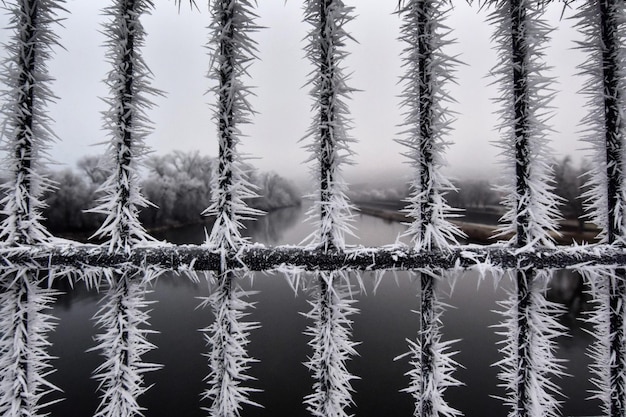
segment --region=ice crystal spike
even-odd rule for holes
[[[499,63],[495,70],[500,86],[500,129],[503,133],[499,145],[502,149],[504,167],[510,182],[501,189],[506,195],[504,203],[508,210],[501,220],[504,224],[500,229],[501,234],[511,233],[514,237],[508,242],[521,250],[539,245],[553,247],[549,232],[556,232],[558,218],[557,201],[551,184],[552,172],[546,134],[549,130],[545,124],[553,94],[550,88],[551,80],[541,75],[544,69],[543,52],[550,29],[541,16],[545,5],[529,0],[502,0],[490,2],[493,8],[489,20],[496,28],[493,37],[498,46]],[[558,361],[554,357],[554,338],[564,334],[564,329],[557,324],[554,317],[562,312],[556,306],[546,302],[540,289],[551,275],[549,271],[531,269],[525,270],[519,269],[511,272],[517,285],[505,305],[505,347],[501,351],[506,358],[498,363],[502,369],[500,377],[507,392],[505,403],[511,407],[510,416],[557,416],[559,388],[549,377],[562,374]]]
[[[96,323],[103,331],[94,338],[98,345],[92,349],[100,351],[105,361],[95,370],[95,379],[99,381],[99,388],[102,392],[101,401],[95,417],[134,417],[142,414],[143,408],[138,405],[137,398],[149,388],[144,385],[143,373],[159,369],[159,365],[143,362],[141,356],[156,347],[147,341],[147,335],[155,332],[147,329],[149,318],[147,309],[151,302],[145,300],[145,295],[149,292],[145,285],[156,277],[156,273],[149,270],[126,271],[122,276],[107,269],[107,278],[110,284],[102,300],[100,308],[95,317]]]
[[[150,86],[151,74],[140,52],[145,42],[145,33],[140,20],[141,16],[149,13],[153,8],[152,0],[116,0],[114,4],[104,9],[104,14],[109,20],[104,26],[107,52],[106,57],[112,67],[105,81],[110,90],[110,96],[104,100],[110,108],[104,112],[104,126],[110,133],[111,139],[109,143],[107,163],[111,165],[111,175],[99,189],[100,194],[99,205],[88,211],[105,215],[106,219],[94,236],[106,239],[110,252],[119,251],[128,253],[134,243],[151,240],[138,218],[138,211],[150,203],[142,196],[139,187],[138,169],[142,158],[147,152],[145,140],[151,129],[151,124],[145,112],[153,106],[149,98],[162,93]]]
[[[601,231],[599,235],[601,242],[621,246],[626,243],[624,228],[624,211],[626,196],[624,160],[624,128],[623,115],[625,86],[624,79],[624,55],[623,46],[626,41],[623,25],[626,18],[625,2],[608,0],[593,0],[580,5],[576,16],[578,29],[584,36],[579,47],[588,54],[587,61],[580,66],[581,72],[587,79],[583,91],[588,97],[588,113],[583,121],[587,141],[594,152],[588,184],[589,191],[584,195],[591,219],[597,224]],[[597,314],[589,320],[596,326],[597,337],[602,337],[590,351],[590,356],[594,361],[591,369],[597,376],[593,381],[597,388],[593,396],[599,398],[606,413],[613,416],[626,414],[626,352],[623,303],[626,296],[626,272],[623,268],[603,270],[596,268],[582,271],[589,280],[593,277],[602,282],[592,293],[597,304]]]
[[[352,90],[347,86],[346,78],[341,65],[346,53],[343,48],[349,36],[344,25],[352,20],[352,8],[347,6],[340,0],[308,0],[304,7],[304,19],[311,27],[308,37],[309,43],[305,49],[306,55],[314,67],[309,82],[313,99],[314,120],[305,138],[311,141],[307,146],[311,161],[315,161],[313,172],[319,187],[318,196],[308,214],[316,223],[316,230],[307,240],[324,251],[345,249],[345,234],[351,234],[352,207],[346,195],[347,186],[341,175],[341,166],[349,162],[349,144],[353,141],[348,136],[349,123],[347,106],[345,102]],[[313,393],[305,397],[305,403],[311,415],[322,417],[347,417],[346,409],[352,402],[350,381],[355,378],[347,370],[346,361],[355,353],[348,316],[359,311],[353,306],[348,275],[342,272],[316,273],[318,288],[308,317],[316,323],[305,332],[313,338],[309,343],[313,350],[313,355],[307,364],[314,377]],[[360,282],[361,276],[357,273],[354,277]]]
[[[432,273],[421,275],[421,298],[422,308],[420,314],[421,327],[418,338],[414,340],[408,340],[410,363],[413,368],[405,374],[410,378],[410,385],[404,391],[412,395],[415,401],[416,410],[415,414],[423,417],[430,416],[453,417],[463,415],[460,411],[453,408],[445,401],[444,394],[448,387],[462,385],[452,375],[459,365],[452,357],[457,353],[450,350],[455,341],[442,341],[442,324],[441,319],[444,312],[444,308],[437,295],[434,283],[443,278],[447,278],[447,274],[438,274],[441,276],[433,277]]]
[[[305,397],[305,405],[313,417],[348,417],[346,409],[352,402],[352,393],[351,380],[356,378],[347,370],[346,363],[356,352],[354,347],[358,344],[351,340],[351,324],[350,315],[358,313],[358,309],[354,307],[355,300],[351,299],[349,279],[346,272],[328,272],[318,274],[319,284],[313,300],[309,302],[312,308],[307,317],[314,321],[313,325],[307,328],[305,334],[311,337],[309,344],[314,352],[306,364],[312,373],[314,378],[313,393]]]
[[[58,37],[53,31],[53,27],[58,23],[63,1],[39,0],[17,0],[6,3],[11,16],[10,25],[14,32],[13,40],[5,46],[9,56],[4,62],[2,80],[6,89],[3,94],[2,117],[3,150],[6,154],[5,165],[11,177],[3,186],[5,196],[1,202],[5,217],[0,225],[0,238],[9,243],[40,243],[49,239],[49,234],[41,224],[42,194],[52,185],[43,174],[45,170],[49,145],[55,138],[51,128],[52,121],[47,114],[47,106],[56,99],[50,87],[52,79],[48,72],[47,63],[53,53],[52,47],[58,46]]]
[[[214,1],[212,7],[211,36],[209,47],[212,51],[212,69],[208,76],[217,82],[212,91],[218,100],[213,112],[218,129],[219,152],[216,175],[212,176],[213,182],[213,196],[211,205],[202,213],[207,216],[215,216],[215,222],[211,231],[207,244],[221,248],[235,248],[244,242],[241,233],[242,226],[241,221],[252,218],[262,213],[246,205],[245,200],[256,197],[253,186],[248,179],[248,169],[237,149],[241,139],[240,125],[248,122],[252,112],[248,97],[250,90],[243,82],[243,78],[247,76],[247,67],[252,59],[256,58],[256,42],[249,36],[258,29],[254,22],[254,7],[251,1],[243,0],[231,0],[227,1]]]
[[[202,306],[209,305],[215,314],[215,320],[208,328],[202,329],[209,351],[208,357],[211,371],[207,379],[209,386],[202,395],[202,399],[207,399],[211,402],[211,406],[203,409],[212,417],[239,417],[244,404],[259,406],[249,399],[249,395],[257,390],[243,385],[254,378],[247,374],[249,367],[255,360],[249,357],[247,350],[250,331],[259,327],[258,323],[242,321],[246,315],[245,310],[252,308],[252,304],[245,300],[249,293],[240,288],[237,280],[238,276],[231,272],[227,272],[219,276],[210,296],[204,300]]]
[[[52,185],[44,175],[48,145],[55,137],[50,125],[51,121],[47,113],[47,105],[55,99],[50,86],[52,79],[48,73],[47,64],[52,54],[52,48],[58,45],[58,38],[52,29],[58,23],[63,1],[33,0],[18,0],[5,3],[10,15],[10,25],[13,32],[12,40],[5,47],[9,55],[3,64],[2,80],[4,85],[2,113],[2,150],[6,152],[5,165],[10,177],[3,186],[4,197],[2,201],[4,218],[0,224],[0,239],[8,246],[49,243],[51,237],[41,223],[42,193]],[[13,268],[6,264],[0,275],[0,414],[9,417],[35,417],[45,415],[41,398],[58,389],[45,380],[50,370],[46,333],[53,329],[53,318],[43,311],[51,308],[56,292],[41,287],[40,273],[35,265]]]
[[[23,269],[4,269],[0,275],[0,415],[8,417],[29,417],[44,416],[42,398],[59,389],[44,379],[51,372],[50,357],[45,351],[49,345],[46,334],[54,328],[55,318],[45,313],[52,305],[57,294],[55,291],[43,288],[38,277],[38,272],[24,268]]]
[[[603,268],[594,268],[588,267],[580,270],[585,282],[589,286],[591,296],[595,304],[585,321],[593,326],[594,343],[589,348],[587,353],[592,360],[590,367],[591,374],[595,376],[589,380],[596,386],[591,392],[591,397],[600,401],[602,409],[604,415],[611,415],[611,398],[618,398],[619,387],[612,388],[609,369],[615,366],[617,357],[611,355],[610,338],[610,303],[611,283],[615,281],[617,277],[614,270]],[[622,331],[622,344],[624,342]]]
[[[399,141],[409,149],[405,154],[409,159],[414,172],[414,179],[410,186],[411,192],[405,212],[413,220],[405,234],[410,237],[416,250],[448,249],[462,233],[447,218],[452,210],[445,201],[444,194],[454,189],[449,180],[443,176],[441,170],[447,145],[446,136],[450,129],[451,112],[444,106],[449,99],[445,84],[452,80],[455,60],[446,55],[444,48],[451,42],[447,37],[449,30],[444,25],[445,18],[451,7],[449,2],[441,0],[408,0],[400,3],[399,13],[403,19],[401,39],[406,46],[403,52],[406,73],[402,79],[404,89],[402,105],[405,109],[404,134],[406,138]],[[405,391],[411,393],[415,400],[415,414],[424,417],[446,416],[451,417],[461,414],[445,402],[443,394],[447,387],[459,384],[452,376],[456,364],[447,350],[451,342],[443,343],[439,320],[444,310],[436,295],[435,286],[443,273],[428,270],[418,273],[421,284],[421,331],[416,341],[409,340],[412,369],[407,375],[411,378],[410,386]]]
[[[564,375],[562,361],[555,359],[556,339],[564,335],[567,329],[556,321],[556,317],[564,313],[563,306],[546,300],[545,295],[546,286],[552,272],[543,270],[539,271],[515,271],[507,273],[508,277],[517,283],[509,293],[509,298],[501,303],[504,320],[499,326],[502,330],[499,334],[505,337],[500,350],[504,358],[496,364],[502,369],[499,375],[502,382],[501,386],[507,391],[507,395],[503,400],[511,408],[509,416],[538,416],[555,417],[559,416],[559,403],[560,389],[553,378]]]
[[[450,30],[444,25],[444,21],[451,7],[447,0],[413,0],[404,2],[399,12],[404,20],[400,39],[406,46],[403,52],[403,58],[407,72],[402,78],[404,89],[402,105],[405,110],[404,134],[406,138],[399,141],[409,149],[405,154],[409,159],[414,172],[414,179],[410,184],[411,194],[408,200],[409,206],[404,210],[413,221],[406,233],[412,239],[415,249],[444,249],[457,242],[462,233],[447,219],[452,211],[444,197],[446,193],[454,190],[454,186],[441,172],[444,165],[445,151],[449,144],[446,139],[449,132],[453,114],[445,105],[450,101],[446,86],[449,82],[453,82],[453,71],[457,61],[446,54],[444,48],[452,42],[447,36]]]
[[[502,149],[504,176],[510,182],[501,189],[506,195],[503,202],[508,210],[502,218],[503,225],[499,231],[500,235],[511,233],[513,237],[511,243],[521,247],[536,245],[553,246],[549,233],[556,232],[558,218],[557,200],[552,187],[551,151],[546,133],[550,131],[546,123],[554,93],[550,85],[552,80],[542,74],[546,67],[543,61],[545,47],[551,29],[542,17],[544,6],[529,0],[502,0],[492,2],[493,8],[489,20],[495,27],[493,38],[498,47],[498,66],[493,70],[500,87],[500,97],[496,100],[501,104],[499,130],[503,133],[498,145]]]
[[[210,305],[216,319],[212,325],[202,330],[209,349],[209,366],[208,387],[201,397],[210,401],[211,405],[205,409],[210,417],[239,417],[243,404],[256,405],[248,396],[255,390],[243,385],[252,379],[247,373],[250,363],[255,361],[247,355],[248,333],[257,327],[256,323],[243,322],[244,311],[252,305],[242,299],[248,294],[239,287],[238,280],[244,278],[247,274],[228,270],[225,257],[226,251],[240,248],[245,241],[241,234],[242,222],[261,213],[247,206],[245,200],[256,196],[253,186],[249,182],[247,168],[237,148],[240,142],[240,125],[248,122],[252,112],[248,99],[249,88],[243,84],[243,78],[247,76],[247,65],[255,58],[256,46],[250,34],[258,29],[254,22],[255,16],[253,2],[246,0],[213,1],[211,11],[211,37],[209,47],[212,51],[212,68],[208,77],[217,81],[213,91],[217,99],[213,115],[218,128],[219,153],[216,174],[212,176],[214,182],[212,203],[202,214],[215,217],[215,222],[205,244],[221,251],[223,255],[220,270],[209,276],[215,280],[212,294],[201,306]]]
[[[349,146],[354,140],[348,136],[350,122],[345,101],[353,90],[347,84],[347,78],[341,65],[346,53],[342,48],[350,37],[343,26],[352,20],[352,7],[348,7],[340,0],[312,0],[306,2],[304,20],[312,26],[308,36],[309,42],[305,49],[306,55],[314,67],[308,84],[312,87],[310,93],[314,100],[312,108],[315,117],[304,139],[311,141],[306,147],[310,155],[310,161],[315,161],[313,171],[316,182],[319,186],[318,196],[308,214],[317,226],[311,240],[325,249],[343,249],[345,245],[345,234],[353,234],[350,225],[353,208],[346,195],[347,186],[341,174],[341,166],[351,163]]]
[[[106,57],[112,68],[105,80],[111,95],[104,100],[110,108],[104,112],[104,126],[109,132],[111,138],[108,149],[108,162],[111,167],[111,175],[100,188],[101,197],[97,206],[91,212],[104,214],[106,218],[95,235],[106,240],[104,244],[110,253],[129,253],[135,246],[152,240],[139,221],[138,211],[149,204],[140,192],[137,170],[142,157],[146,152],[145,138],[150,133],[150,122],[145,111],[153,106],[148,96],[160,95],[159,91],[150,86],[151,74],[142,57],[141,50],[145,41],[145,34],[140,18],[154,8],[152,0],[116,0],[102,12],[108,19],[104,26]],[[157,275],[149,269],[136,269],[130,266],[116,270],[104,269],[95,280],[99,284],[105,282],[107,289],[103,299],[103,304],[94,319],[103,332],[96,336],[97,346],[93,349],[100,351],[105,361],[94,371],[94,378],[100,382],[101,400],[96,413],[97,417],[134,417],[141,414],[142,410],[138,403],[138,397],[146,391],[142,374],[159,368],[159,366],[142,362],[141,356],[154,347],[147,340],[148,315],[146,309],[149,303],[145,300],[146,284]]]
[[[589,98],[586,108],[590,110],[583,120],[585,139],[593,153],[590,165],[588,192],[584,195],[591,218],[601,230],[599,237],[603,243],[624,242],[624,219],[623,215],[626,196],[623,176],[626,171],[624,167],[624,126],[622,113],[624,104],[624,61],[623,46],[626,41],[622,23],[626,19],[624,2],[618,1],[593,0],[581,5],[575,18],[578,22],[576,26],[584,37],[579,46],[588,56],[587,61],[580,65],[581,74],[587,78],[583,93]]]

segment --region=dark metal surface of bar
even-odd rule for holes
[[[332,225],[322,229],[321,244],[328,248],[335,248],[336,244],[331,233],[334,229],[332,213],[329,208],[333,197],[336,192],[334,188],[336,161],[336,109],[334,104],[336,100],[335,76],[337,62],[335,62],[336,48],[333,37],[328,35],[332,32],[333,22],[329,20],[332,0],[323,0],[320,5],[319,21],[319,84],[319,105],[320,111],[319,118],[320,162],[320,210],[321,224],[328,222]]]
[[[624,204],[622,191],[624,178],[622,109],[620,80],[621,72],[620,36],[619,32],[620,16],[618,3],[622,0],[599,0],[601,37],[602,41],[602,66],[604,101],[604,113],[608,212],[606,225],[607,243],[614,243],[624,236],[621,214]],[[611,359],[610,368],[610,417],[624,416],[626,412],[626,347],[624,343],[624,314],[623,303],[626,292],[626,286],[624,282],[626,271],[621,268],[616,271],[617,281],[609,293],[610,315],[609,346]]]
[[[427,191],[427,197],[421,200],[419,208],[420,217],[417,221],[419,225],[419,241],[423,242],[428,227],[432,227],[435,189],[432,184],[431,171],[433,164],[433,140],[434,110],[433,83],[437,81],[434,76],[432,63],[433,59],[433,5],[429,0],[417,3],[418,44],[419,108],[419,134],[417,138],[420,160],[419,172],[420,188],[422,192]],[[435,327],[435,281],[433,277],[427,274],[420,274],[421,289],[420,294],[420,330],[419,335],[421,348],[420,363],[421,374],[420,399],[417,412],[423,417],[432,417],[436,414],[430,387],[436,386],[436,356],[434,340],[436,334]]]
[[[250,245],[224,254],[230,270],[242,269],[256,271],[283,269],[294,267],[309,271],[356,270],[360,271],[391,269],[397,270],[466,268],[479,265],[489,267],[526,269],[532,267],[541,269],[592,266],[614,267],[626,265],[626,250],[610,245],[594,245],[578,247],[537,248],[529,252],[501,246],[461,246],[449,251],[429,251],[419,252],[405,246],[374,248],[357,247],[339,251],[327,251],[289,246],[269,247]],[[221,251],[198,245],[136,247],[131,250],[129,255],[108,253],[107,247],[89,245],[69,244],[53,246],[29,246],[0,248],[0,267],[13,268],[24,266],[42,269],[74,267],[79,269],[90,268],[116,268],[131,265],[161,269],[207,271],[219,271],[222,257]]]
[[[513,100],[515,147],[515,165],[517,201],[516,228],[516,243],[519,248],[527,245],[530,238],[529,233],[529,224],[528,195],[532,192],[529,185],[531,172],[530,120],[528,77],[528,69],[529,61],[527,41],[527,25],[526,4],[524,0],[510,0],[511,34],[511,55],[513,75]],[[534,271],[530,270],[528,275],[523,271],[517,270],[517,295],[518,299],[517,312],[517,375],[516,390],[517,402],[515,416],[524,417],[531,415],[531,403],[528,397],[532,389],[529,385],[534,379],[530,377],[532,356],[529,340],[533,331],[530,321],[531,293],[530,289],[534,275]]]
[[[20,231],[16,236],[17,243],[32,243],[32,236],[28,236],[28,227],[24,228],[24,225],[30,224],[34,215],[31,203],[32,196],[33,142],[35,102],[34,92],[36,83],[36,63],[38,50],[37,39],[37,30],[39,23],[39,3],[35,1],[22,1],[20,5],[20,30],[18,35],[20,39],[18,61],[19,74],[17,83],[19,90],[19,94],[15,107],[22,111],[16,111],[15,146],[15,154],[16,166],[14,167],[15,187],[22,197],[24,204],[15,206],[15,226]]]

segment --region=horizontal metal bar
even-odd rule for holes
[[[379,247],[352,247],[344,251],[331,251],[327,252],[314,248],[288,246],[268,247],[260,245],[245,245],[239,251],[221,252],[206,246],[192,245],[165,245],[137,247],[128,254],[109,253],[106,247],[80,244],[65,244],[53,246],[40,246],[0,247],[0,268],[26,267],[40,269],[67,267],[82,269],[87,268],[118,268],[131,266],[175,270],[218,271],[222,258],[226,261],[229,269],[238,270],[264,271],[296,267],[307,271],[358,270],[377,270],[392,269],[397,270],[466,268],[478,265],[488,265],[504,268],[563,268],[587,265],[626,266],[626,250],[612,245],[595,245],[521,250],[500,245],[481,246],[475,245],[459,246],[448,251],[416,251],[405,245],[398,245]]]

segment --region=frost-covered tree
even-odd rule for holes
[[[545,65],[543,61],[544,49],[550,29],[542,16],[545,6],[542,2],[527,0],[500,0],[489,2],[493,8],[489,20],[495,27],[494,39],[498,47],[499,64],[494,71],[500,84],[501,122],[499,129],[503,133],[500,143],[502,150],[505,175],[511,181],[501,189],[506,193],[504,204],[508,209],[502,220],[504,224],[500,230],[502,234],[514,234],[509,243],[520,250],[529,249],[538,245],[554,247],[548,233],[555,231],[558,213],[551,183],[550,154],[546,135],[549,130],[545,125],[552,93],[550,88],[551,80],[542,75]],[[550,271],[530,268],[506,272],[516,284],[516,289],[509,294],[509,300],[502,304],[505,308],[502,334],[506,336],[502,352],[505,358],[499,364],[502,370],[500,375],[507,393],[505,401],[511,408],[510,416],[558,416],[558,388],[550,378],[563,373],[560,364],[554,357],[555,339],[563,330],[554,319],[561,312],[557,305],[547,302],[542,294],[549,279]]]
[[[84,213],[85,209],[92,206],[94,199],[95,187],[86,181],[83,176],[69,169],[49,173],[51,178],[57,184],[54,189],[48,192],[44,195],[46,206],[43,211],[45,218],[44,223],[50,232],[78,232],[84,230],[88,230],[91,232],[101,225],[102,218]]]
[[[150,129],[146,111],[152,104],[148,96],[160,93],[149,86],[151,74],[140,53],[146,35],[139,18],[153,8],[152,0],[115,0],[103,11],[108,20],[104,25],[104,32],[106,36],[107,58],[112,67],[105,81],[110,90],[110,96],[105,100],[109,108],[104,114],[104,125],[111,137],[108,149],[108,163],[111,174],[100,188],[100,204],[90,211],[105,215],[106,219],[95,235],[106,240],[104,244],[110,253],[129,254],[133,247],[152,240],[138,220],[138,211],[148,204],[140,192],[137,171],[141,156],[146,152],[145,139]],[[101,401],[95,416],[102,417],[133,417],[141,414],[142,409],[136,400],[146,389],[143,380],[143,374],[159,366],[142,362],[141,356],[154,347],[146,340],[148,315],[146,311],[145,286],[156,274],[130,265],[120,270],[105,270],[94,285],[102,283],[108,285],[101,307],[95,318],[97,324],[104,332],[96,336],[97,346],[93,349],[101,352],[105,362],[95,370],[95,377],[100,383]]]
[[[244,310],[252,306],[244,299],[248,294],[240,287],[238,281],[246,276],[245,272],[234,272],[226,266],[226,252],[239,249],[245,241],[241,234],[242,221],[260,213],[247,206],[244,200],[255,197],[252,187],[247,180],[246,166],[237,150],[241,135],[240,125],[248,122],[252,110],[248,101],[249,88],[243,84],[247,67],[256,54],[255,43],[249,35],[258,29],[254,22],[253,3],[247,0],[213,0],[211,4],[210,45],[213,67],[208,77],[216,81],[213,91],[217,99],[214,116],[218,129],[219,152],[216,172],[213,176],[212,204],[204,211],[205,215],[215,216],[215,223],[205,244],[222,253],[223,260],[219,271],[212,277],[214,284],[212,293],[201,305],[211,305],[215,318],[214,322],[203,330],[209,349],[210,374],[207,379],[209,385],[202,396],[212,403],[206,410],[211,417],[230,417],[239,416],[243,404],[255,404],[248,398],[253,389],[244,385],[252,378],[246,373],[252,360],[248,355],[246,347],[250,330],[256,327],[256,323],[243,322]]]
[[[251,182],[257,186],[259,196],[249,202],[251,206],[267,211],[287,207],[291,207],[301,204],[301,199],[300,192],[293,182],[273,172],[262,173],[253,171],[251,177]]]
[[[58,23],[63,1],[35,0],[17,0],[4,3],[10,16],[10,24],[13,34],[11,41],[5,46],[9,56],[3,64],[2,78],[5,88],[3,93],[2,120],[3,149],[6,153],[5,165],[10,175],[3,187],[6,195],[2,201],[5,218],[0,225],[0,236],[5,246],[15,246],[47,243],[51,238],[41,223],[42,195],[51,185],[43,175],[47,158],[46,149],[54,137],[47,112],[47,106],[54,98],[50,85],[52,80],[47,69],[47,62],[52,54],[52,48],[59,43],[53,29]],[[50,370],[46,333],[53,328],[53,318],[43,312],[53,303],[55,292],[42,287],[46,274],[35,269],[4,267],[0,273],[0,414],[9,417],[33,417],[43,415],[41,398],[57,388],[45,380]]]
[[[145,226],[150,227],[171,224],[187,224],[201,219],[200,213],[209,205],[211,198],[212,179],[215,162],[215,158],[201,155],[196,151],[192,152],[183,152],[177,151],[166,155],[151,155],[146,161],[147,170],[142,183],[143,189],[146,195],[155,206],[141,211],[141,218]]]
[[[318,195],[309,214],[318,227],[310,238],[313,245],[323,252],[345,249],[345,234],[350,232],[351,206],[345,193],[347,188],[340,171],[342,165],[349,163],[350,150],[348,109],[344,101],[352,91],[346,84],[346,77],[341,65],[346,53],[344,49],[345,43],[350,37],[344,26],[353,19],[352,8],[347,6],[340,0],[310,0],[305,3],[304,19],[311,27],[308,37],[309,43],[305,49],[307,56],[314,67],[309,83],[312,87],[314,119],[308,132],[310,160],[315,162],[313,170],[314,177],[319,185]],[[311,415],[321,417],[346,416],[346,408],[351,402],[351,380],[355,378],[347,371],[346,362],[355,352],[355,342],[351,341],[351,329],[349,316],[357,311],[351,298],[349,278],[344,271],[317,273],[317,284],[308,317],[315,322],[305,331],[312,338],[309,344],[314,352],[307,364],[314,377],[313,393],[305,397],[305,403]]]
[[[624,2],[620,0],[591,0],[582,4],[577,11],[578,28],[584,37],[580,44],[581,49],[589,55],[587,61],[581,65],[581,72],[587,79],[584,90],[588,98],[589,113],[583,121],[586,129],[586,140],[593,151],[586,200],[592,219],[602,231],[599,236],[602,242],[622,247],[626,241],[624,210],[626,201],[625,166],[625,127],[623,118],[625,90],[624,65],[624,45],[626,41],[624,26],[626,15]],[[624,329],[624,303],[626,299],[626,273],[623,268],[610,269],[583,269],[583,273],[592,285],[594,297],[598,305],[590,320],[595,326],[596,343],[589,352],[594,360],[592,370],[596,375],[594,396],[601,400],[605,414],[612,416],[622,416],[626,414],[626,337]]]
[[[451,80],[454,60],[445,54],[445,46],[451,42],[447,37],[449,30],[445,27],[444,20],[452,5],[448,0],[406,0],[399,3],[399,12],[403,19],[401,38],[405,45],[403,53],[406,73],[403,77],[404,91],[402,104],[405,109],[404,139],[399,141],[409,149],[405,154],[409,159],[415,175],[410,187],[409,206],[404,210],[413,221],[405,234],[411,238],[415,250],[446,250],[462,233],[447,220],[452,211],[444,198],[445,193],[455,188],[441,173],[441,168],[444,164],[444,152],[447,146],[446,135],[450,129],[451,113],[445,106],[449,96],[444,86]],[[421,285],[420,336],[414,341],[409,339],[411,363],[414,367],[409,373],[411,384],[405,391],[410,392],[415,398],[415,414],[423,417],[460,415],[458,411],[448,406],[442,396],[447,387],[460,384],[451,375],[456,365],[449,351],[450,342],[442,342],[441,319],[443,309],[435,290],[436,283],[449,274],[439,270],[426,270],[418,273]]]

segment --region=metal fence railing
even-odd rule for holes
[[[43,416],[48,395],[57,389],[45,380],[52,367],[46,349],[52,320],[44,311],[56,298],[48,283],[61,277],[81,279],[104,290],[104,300],[96,319],[101,331],[95,341],[105,360],[94,372],[101,393],[97,416],[133,417],[142,413],[137,398],[146,390],[142,374],[159,366],[142,362],[142,355],[154,347],[146,340],[147,313],[143,287],[162,271],[210,271],[213,287],[206,304],[212,308],[216,319],[204,332],[209,348],[209,372],[204,398],[209,416],[236,417],[250,400],[247,343],[253,324],[242,321],[247,304],[236,281],[252,271],[312,272],[317,286],[308,315],[314,323],[307,329],[312,353],[307,363],[313,378],[313,390],[303,401],[313,416],[344,416],[351,401],[351,375],[345,363],[354,352],[349,316],[357,311],[351,306],[348,271],[392,270],[411,270],[420,276],[420,335],[409,345],[412,365],[410,391],[419,416],[453,416],[460,413],[447,405],[443,394],[448,386],[458,384],[452,375],[455,366],[441,333],[442,306],[434,289],[436,281],[451,271],[472,268],[510,276],[516,287],[507,299],[503,325],[507,337],[499,363],[510,416],[559,416],[555,376],[563,371],[553,356],[554,338],[563,333],[555,320],[559,309],[541,295],[553,269],[578,269],[591,285],[598,307],[591,319],[596,340],[592,350],[594,381],[605,415],[626,416],[626,348],[624,330],[625,272],[624,185],[624,2],[620,0],[568,1],[584,39],[580,46],[590,57],[580,68],[588,80],[584,92],[589,98],[587,141],[595,156],[588,200],[592,218],[601,230],[601,243],[577,246],[556,246],[550,237],[558,217],[558,204],[550,185],[551,170],[545,151],[549,136],[544,119],[550,96],[545,90],[543,50],[550,30],[542,19],[544,0],[485,0],[501,60],[496,70],[501,87],[501,142],[510,178],[504,203],[508,211],[502,220],[502,234],[513,233],[511,240],[486,246],[456,244],[460,231],[448,220],[449,208],[444,197],[452,186],[441,172],[449,122],[445,84],[452,78],[445,46],[449,41],[444,19],[452,3],[445,0],[400,0],[398,5],[404,49],[403,108],[406,117],[404,143],[415,174],[406,211],[412,222],[408,232],[413,244],[368,248],[346,246],[344,236],[349,229],[350,205],[339,169],[349,153],[346,98],[350,93],[343,70],[345,24],[353,18],[352,9],[339,0],[304,0],[304,21],[311,26],[305,51],[313,66],[310,83],[315,102],[309,135],[311,159],[317,161],[318,193],[312,210],[318,228],[309,246],[267,247],[247,241],[241,234],[241,221],[258,214],[244,202],[252,195],[237,148],[240,143],[239,126],[251,117],[244,81],[247,67],[255,58],[255,4],[249,0],[215,0],[211,2],[212,77],[216,80],[214,114],[218,132],[219,154],[212,204],[204,213],[216,217],[213,228],[204,245],[173,245],[156,243],[138,221],[138,211],[147,204],[139,191],[137,170],[151,125],[144,112],[150,105],[150,75],[140,52],[145,40],[140,17],[155,7],[151,0],[112,0],[105,9],[108,62],[113,66],[106,80],[110,93],[104,120],[111,138],[108,154],[114,170],[94,211],[107,217],[97,234],[106,242],[100,245],[69,242],[52,237],[41,224],[42,192],[50,186],[44,174],[45,153],[53,136],[45,105],[53,98],[46,63],[57,41],[55,31],[64,2],[51,0],[7,0],[14,37],[6,46],[10,56],[2,69],[6,90],[3,101],[6,168],[11,176],[6,185],[0,249],[0,414],[7,416]]]

